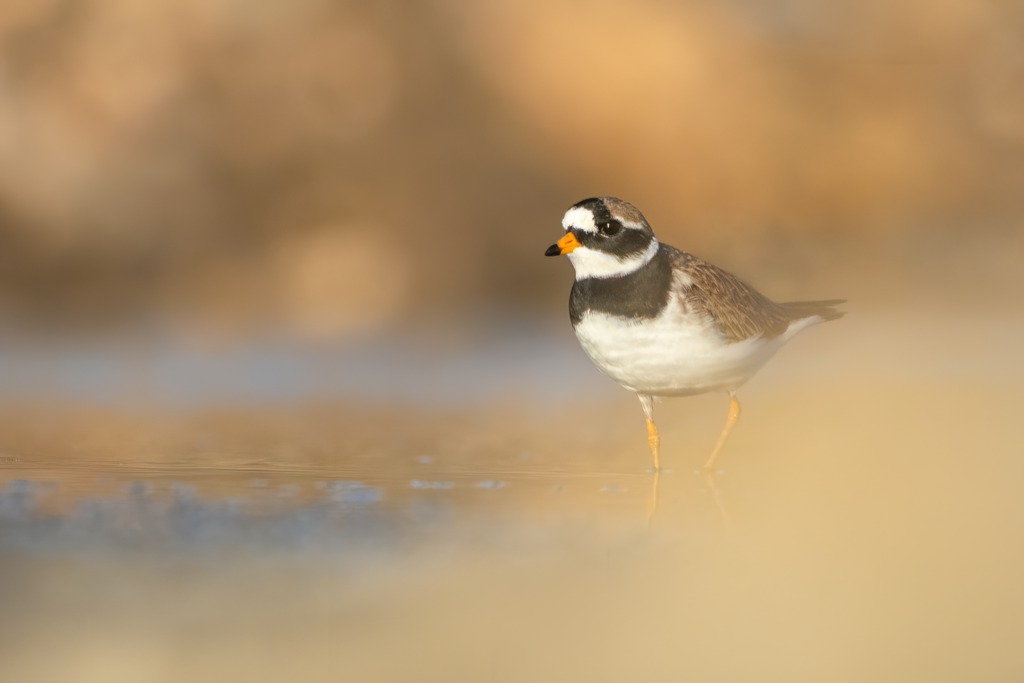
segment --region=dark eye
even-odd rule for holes
[[[610,221],[599,224],[598,229],[601,235],[610,236],[617,234],[621,228],[620,224],[614,221]]]

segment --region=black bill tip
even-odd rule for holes
[[[545,256],[557,256],[561,255],[561,248],[557,244],[553,244],[547,248],[545,252]]]

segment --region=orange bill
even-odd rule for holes
[[[568,231],[556,244],[552,245],[546,250],[545,255],[550,256],[564,255],[568,254],[581,245],[574,234]]]

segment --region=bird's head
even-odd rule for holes
[[[599,197],[582,200],[569,208],[561,221],[566,234],[546,250],[545,256],[567,255],[576,272],[576,279],[621,277],[638,269],[650,261],[657,252],[659,244],[650,226],[640,211],[628,202],[612,197]]]

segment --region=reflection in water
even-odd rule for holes
[[[721,492],[717,484],[715,472],[705,470],[702,472],[705,482],[712,494],[714,502],[720,514],[725,528],[730,531],[734,531],[734,526]]]
[[[730,533],[736,530],[717,480],[717,476],[715,472],[703,469],[695,474],[700,477],[708,492],[721,520],[723,529]],[[649,529],[653,527],[658,509],[662,475],[666,471],[660,469],[652,471],[650,489],[646,507],[646,513],[647,525]]]
[[[658,503],[660,480],[662,471],[660,467],[656,467],[652,473],[651,489],[647,505],[647,519],[648,529],[653,523],[654,517],[658,508]]]

